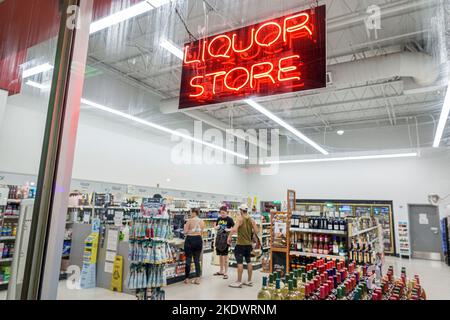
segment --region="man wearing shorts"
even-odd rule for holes
[[[248,207],[245,205],[240,205],[240,212],[241,214],[234,228],[232,229],[228,238],[228,242],[231,246],[232,235],[237,233],[237,243],[235,249],[235,256],[237,263],[237,281],[231,284],[230,287],[235,288],[242,288],[242,285],[253,286],[252,279],[252,275],[253,267],[251,261],[251,255],[253,248],[252,246],[253,234],[257,234],[257,227],[255,222],[248,213]],[[247,282],[242,281],[244,265],[243,265],[244,259],[247,264],[248,278]]]

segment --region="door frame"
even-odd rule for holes
[[[408,216],[409,232],[410,242],[411,256],[412,258],[429,260],[438,261],[443,261],[443,258],[442,247],[440,244],[439,249],[439,257],[436,253],[432,252],[416,252],[415,254],[414,250],[411,239],[412,239],[411,207],[416,206],[422,206],[435,208],[437,209],[438,221],[438,227],[439,239],[441,239],[440,220],[439,210],[439,206],[436,206],[428,203],[424,204],[412,203],[407,205],[408,207]]]

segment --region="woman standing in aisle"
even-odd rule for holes
[[[220,215],[216,222],[215,230],[217,230],[216,243],[215,242],[216,249],[216,253],[220,260],[220,271],[214,274],[216,276],[223,276],[223,279],[228,279],[228,264],[229,246],[227,241],[228,235],[231,230],[234,226],[234,222],[232,218],[228,216],[228,209],[225,205],[220,208]]]
[[[203,244],[202,234],[204,229],[205,225],[203,220],[199,218],[199,209],[191,209],[191,217],[186,222],[184,228],[185,240],[185,244],[184,249],[186,257],[185,276],[185,284],[188,284],[191,270],[192,257],[194,260],[196,276],[192,283],[199,285],[200,284],[201,270],[200,258],[202,254]]]

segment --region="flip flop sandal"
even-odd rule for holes
[[[224,274],[219,272],[217,272],[213,275],[216,276],[224,276]]]
[[[223,279],[227,280],[228,279],[229,279],[228,275],[223,275]]]

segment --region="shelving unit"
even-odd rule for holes
[[[314,216],[332,210],[344,214],[346,218],[357,217],[373,217],[377,219],[382,229],[380,240],[380,244],[383,248],[385,254],[392,255],[396,254],[395,242],[393,205],[392,201],[351,200],[319,200],[297,199],[297,206],[299,211],[305,210],[310,214]]]
[[[15,243],[20,214],[20,209],[21,199],[12,199],[12,197],[18,196],[13,192],[20,192],[21,196],[25,189],[14,186],[2,187],[0,185],[0,290],[6,289],[9,282],[9,278],[11,274],[11,265],[15,251]]]
[[[409,239],[409,235],[408,222],[406,221],[398,221],[398,228],[399,246],[400,244],[399,251],[399,255],[401,258],[404,257],[410,258],[411,256],[410,243]]]

